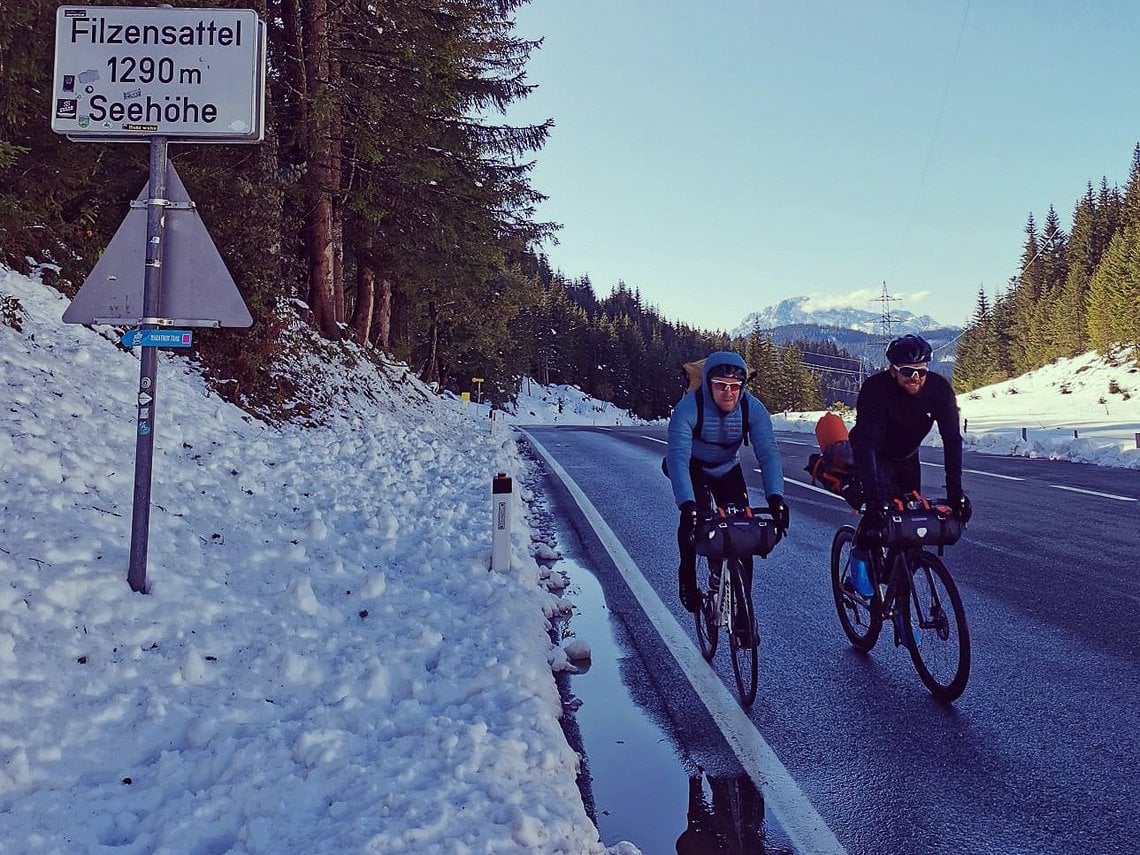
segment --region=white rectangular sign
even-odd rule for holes
[[[61,6],[57,11],[52,122],[52,130],[76,140],[117,140],[137,138],[141,141],[159,135],[175,140],[207,142],[258,142],[263,134],[264,30],[254,10],[206,8]]]

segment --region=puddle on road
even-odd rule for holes
[[[608,846],[627,839],[646,853],[674,853],[676,839],[684,831],[688,797],[688,780],[672,741],[630,698],[620,674],[620,658],[631,655],[617,645],[601,586],[588,570],[565,558],[556,567],[572,580],[565,595],[575,608],[564,628],[563,646],[573,637],[589,643],[593,659],[581,673],[568,676],[571,696],[582,704],[574,714],[586,758],[584,782],[601,838]]]
[[[576,638],[589,644],[593,659],[576,674],[560,675],[560,688],[571,696],[571,708],[581,702],[566,729],[573,745],[584,754],[582,795],[607,847],[627,839],[647,855],[715,855],[719,853],[789,853],[791,849],[772,838],[773,826],[765,827],[763,800],[748,775],[707,776],[682,756],[673,738],[635,702],[620,672],[622,660],[635,655],[618,644],[602,588],[589,570],[564,557],[554,566],[571,580],[563,596],[575,606],[572,616],[561,626],[564,646]]]

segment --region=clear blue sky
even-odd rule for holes
[[[995,296],[1016,273],[1029,213],[1041,224],[1053,204],[1066,231],[1088,181],[1125,185],[1139,133],[1140,3],[1132,0],[670,0],[532,0],[516,16],[518,34],[546,39],[528,65],[528,80],[539,88],[508,114],[513,123],[553,118],[556,126],[536,161],[532,184],[549,197],[538,216],[560,223],[559,244],[545,246],[553,267],[571,278],[588,275],[598,296],[606,296],[620,278],[669,318],[704,328],[733,328],[751,311],[799,294],[875,310],[884,282],[903,308],[955,325],[969,319],[980,286]]]

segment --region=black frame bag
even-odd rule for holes
[[[760,514],[762,509],[756,508],[750,512],[742,511],[729,514],[718,511],[699,519],[696,527],[694,547],[696,552],[712,560],[749,555],[767,556],[783,536],[771,518]]]

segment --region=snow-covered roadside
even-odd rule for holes
[[[399,366],[378,367],[371,377],[322,365],[325,381],[342,405],[325,428],[269,427],[217,399],[185,360],[160,359],[147,595],[133,594],[126,583],[132,502],[138,357],[116,347],[113,334],[59,323],[67,301],[35,281],[0,268],[7,322],[0,325],[0,502],[0,837],[12,851],[225,852],[637,852],[629,843],[605,850],[575,785],[579,761],[560,729],[561,704],[550,669],[564,655],[550,640],[551,619],[567,607],[534,558],[523,463],[510,432],[465,417],[420,390]],[[491,479],[496,471],[515,477],[510,572],[490,572]]]

